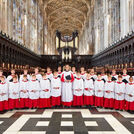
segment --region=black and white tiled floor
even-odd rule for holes
[[[88,109],[84,108],[80,109],[76,109],[72,108],[74,109],[50,109],[26,110],[10,111],[3,114],[0,114],[0,134],[133,134],[134,132],[134,115],[124,111],[109,110],[92,108]]]

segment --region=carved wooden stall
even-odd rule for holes
[[[78,69],[83,66],[84,67],[87,69],[91,68],[91,61],[92,55],[74,55],[71,61],[72,62],[62,62],[62,57],[59,55],[42,55],[41,63],[41,67],[44,68],[46,68],[48,66],[52,68],[53,69],[57,69],[58,66],[62,66],[62,67],[67,64],[71,65],[69,66],[74,66]]]
[[[40,60],[41,60],[40,56],[31,51],[27,48],[25,47],[21,44],[20,44],[16,41],[11,38],[5,34],[4,35],[1,31],[0,33],[0,66],[5,72],[9,72],[11,68],[14,68],[18,71],[16,72],[21,72],[23,68],[24,69],[27,65],[27,68],[32,69],[32,67],[39,66],[40,66]]]
[[[92,57],[92,66],[95,67],[99,67],[103,66],[103,67],[105,66],[111,69],[113,69],[113,68],[118,70],[119,73],[123,68],[127,68],[129,72],[130,73],[134,73],[134,32],[130,33],[132,34],[129,34],[120,40],[109,47],[103,51],[97,54]]]

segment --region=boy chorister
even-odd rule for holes
[[[6,78],[3,74],[3,70],[0,70],[0,80],[1,82],[1,77],[4,76],[6,82]]]
[[[19,97],[19,83],[17,77],[18,76],[14,76],[13,78],[13,82],[9,82],[9,109],[11,110],[15,108],[17,109],[20,108]]]
[[[95,74],[94,69],[91,69],[90,73],[91,77],[93,80],[94,82],[97,78],[97,75]]]
[[[23,75],[23,77],[20,83],[20,108],[28,108],[29,106],[29,95],[28,90],[29,86],[29,82],[27,78],[27,75]]]
[[[117,109],[123,110],[124,108],[125,103],[124,98],[125,88],[125,84],[126,83],[122,82],[122,77],[120,74],[118,77],[118,80],[115,84],[115,101],[114,108]]]
[[[73,86],[73,106],[82,106],[83,104],[83,91],[84,87],[83,80],[81,77],[80,71],[77,71],[76,78],[74,79]]]
[[[50,84],[50,80],[48,79],[47,78],[46,74],[43,74],[42,79],[40,82],[40,88],[41,86],[40,95],[39,104],[39,108],[42,108],[51,107],[50,98],[50,88],[51,90]]]
[[[133,77],[130,77],[129,79],[129,83],[126,84],[125,94],[125,98],[126,102],[125,101],[126,107],[125,105],[125,110],[128,110],[133,111],[134,109],[134,84]]]
[[[72,73],[75,79],[76,75],[76,68],[74,67],[72,67]]]
[[[54,75],[52,79],[51,80],[51,96],[52,106],[60,106],[61,104],[61,80],[58,76],[58,75],[57,71],[54,71]]]
[[[35,75],[37,80],[40,82],[42,78],[42,76],[43,75],[39,74],[39,69],[37,68],[35,68],[34,72],[35,70],[35,74],[33,75]]]
[[[36,75],[32,75],[32,78],[30,82],[29,83],[29,90],[28,88],[29,92],[29,108],[37,108],[38,107],[39,99],[39,95],[40,87],[39,82],[36,78]]]
[[[115,84],[112,80],[112,78],[109,74],[107,82],[105,83],[104,92],[104,107],[107,108],[113,108],[114,104],[114,86]]]
[[[61,78],[62,73],[62,69],[60,65],[58,68],[58,77]]]
[[[107,77],[106,73],[102,73],[101,75],[101,79],[105,82],[104,83],[107,81]]]
[[[112,81],[117,81],[118,77],[117,73],[116,75],[116,70],[114,68],[112,71]]]
[[[83,67],[80,68],[81,73],[81,77],[83,80],[87,77],[86,76],[85,68]]]
[[[102,78],[100,74],[98,74],[97,79],[94,84],[95,94],[95,106],[102,107],[103,107],[103,101],[104,97],[103,99],[104,95],[104,80],[103,82]]]
[[[92,75],[91,77],[90,73],[87,73],[87,76],[84,82],[84,105],[85,105],[89,106],[90,104],[90,106],[94,104],[94,83],[92,77],[91,79]]]
[[[13,68],[11,71],[11,75],[8,76],[6,80],[8,82],[12,82],[13,81],[13,77],[17,75],[15,75],[15,70]],[[18,78],[17,77],[17,79],[18,79]]]
[[[0,86],[0,111],[8,110],[8,85],[5,80],[5,78],[6,77],[2,76],[0,78],[1,79]]]
[[[128,83],[129,81],[129,77],[131,76],[127,75],[127,69],[123,69],[122,81],[125,83]]]
[[[30,81],[30,75],[28,74],[28,70],[26,69],[24,69],[24,73],[21,75],[20,76],[19,82],[20,80],[20,83],[23,79],[23,76],[26,75],[27,76],[27,80]]]
[[[51,68],[49,67],[47,67],[47,71],[46,75],[47,73],[47,77],[50,81],[52,79],[53,75],[51,71]]]

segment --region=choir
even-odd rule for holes
[[[35,68],[34,73],[30,75],[27,69],[25,69],[23,74],[18,77],[16,74],[14,69],[11,70],[11,74],[7,78],[3,75],[3,71],[0,69],[0,111],[11,110],[15,109],[38,108],[42,108],[61,107],[61,106],[65,107],[69,107],[73,106],[76,107],[80,107],[84,106],[89,107],[93,106],[113,109],[120,110],[134,111],[134,76],[127,75],[127,70],[123,68],[123,74],[116,75],[116,70],[113,69],[111,73],[99,72],[95,73],[93,69],[86,71],[83,66],[78,71],[74,66],[70,71],[70,65],[65,65],[63,73],[60,66],[56,72],[56,70],[52,72],[50,67],[47,67],[46,72],[41,75],[38,68]]]

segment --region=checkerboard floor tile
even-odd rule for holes
[[[0,134],[133,134],[134,132],[134,115],[124,111],[119,111],[103,109],[97,109],[95,107],[88,109],[84,108],[78,109],[45,109],[25,110],[19,110],[9,111],[0,115]]]

